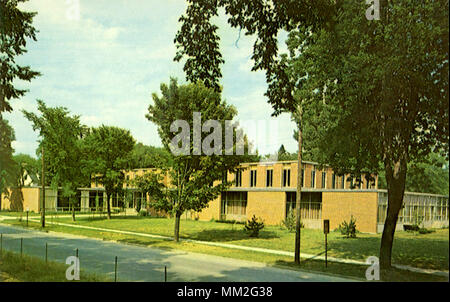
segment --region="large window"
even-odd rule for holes
[[[313,170],[311,172],[311,188],[315,188],[315,174],[316,176],[315,172],[317,171]]]
[[[257,178],[257,170],[251,170],[250,173],[250,187],[254,187],[256,186]]]
[[[266,186],[268,187],[272,187],[273,185],[273,170],[266,170]]]
[[[290,169],[283,169],[283,173],[282,184],[283,187],[289,187],[290,185],[290,171],[291,173]]]
[[[223,192],[221,195],[221,211],[222,219],[227,219],[240,218],[235,216],[246,216],[247,196],[247,192]]]
[[[322,192],[301,192],[301,201],[300,205],[301,209],[301,219],[322,219]],[[295,212],[296,208],[296,192],[286,192],[286,211],[285,215],[288,216],[291,211]]]

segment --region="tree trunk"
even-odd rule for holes
[[[295,248],[295,263],[300,265],[300,261],[301,229],[301,212],[300,214],[301,209],[300,205],[301,199],[302,177],[302,108],[300,104],[298,107],[298,158],[297,181],[296,205],[296,225]]]
[[[110,200],[110,195],[111,194],[107,193],[107,219],[109,220],[111,219],[111,215]]]
[[[391,269],[391,262],[392,248],[395,230],[400,209],[402,208],[405,186],[407,166],[406,156],[393,163],[393,168],[390,162],[385,162],[385,168],[388,191],[388,205],[386,218],[382,235],[380,250],[380,269]]]
[[[174,235],[174,240],[175,242],[179,242],[179,234],[180,224],[180,220],[182,213],[178,211],[177,210],[175,217]]]
[[[72,221],[75,221],[75,210],[74,207],[75,209],[73,202],[72,205]]]

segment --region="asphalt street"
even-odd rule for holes
[[[347,279],[329,275],[283,269],[267,266],[262,263],[188,252],[177,250],[167,250],[105,241],[66,234],[54,233],[48,233],[0,224],[0,232],[3,236],[2,244],[4,249],[20,253],[21,245],[21,238],[23,243],[22,247],[23,253],[45,259],[45,245],[48,244],[48,259],[64,263],[67,257],[75,255],[78,248],[81,270],[104,274],[114,279],[115,257],[118,256],[118,266],[117,273],[119,281],[164,282],[164,269],[167,268],[167,281],[188,282],[306,282],[336,282],[355,281],[351,279]],[[81,274],[81,282],[84,275]]]

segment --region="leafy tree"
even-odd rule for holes
[[[13,180],[14,162],[12,155],[14,151],[12,147],[12,143],[15,139],[14,129],[10,126],[7,120],[4,120],[0,115],[0,194],[5,193],[7,194],[6,187],[12,184]]]
[[[40,75],[40,73],[32,70],[29,66],[22,66],[16,63],[15,58],[27,52],[25,48],[27,43],[27,38],[36,41],[36,29],[32,26],[33,18],[38,13],[32,12],[24,12],[19,10],[17,6],[19,2],[26,2],[26,0],[2,0],[0,3],[0,91],[0,118],[3,111],[11,112],[12,108],[9,102],[12,99],[16,99],[24,96],[27,90],[19,89],[14,87],[14,81],[17,79],[25,81],[30,81],[34,78]]]
[[[174,60],[179,61],[185,58],[184,70],[187,80],[194,82],[201,79],[207,87],[220,91],[219,79],[222,77],[220,65],[224,63],[219,48],[219,37],[217,33],[218,27],[212,23],[212,18],[218,14],[218,7],[224,8],[231,26],[245,31],[245,35],[256,35],[252,58],[254,62],[253,71],[265,70],[268,87],[266,95],[274,110],[273,115],[278,115],[286,111],[295,114],[299,127],[297,162],[300,171],[302,162],[302,137],[301,133],[302,125],[302,109],[301,100],[294,97],[294,91],[297,80],[290,77],[287,71],[287,63],[278,57],[278,35],[281,30],[291,31],[300,26],[309,26],[313,29],[330,26],[329,21],[335,11],[336,1],[323,0],[199,0],[190,0],[185,15],[181,16],[179,20],[182,24],[175,38],[175,42],[178,50]],[[300,264],[300,208],[302,175],[298,172],[296,233],[295,246],[295,262]]]
[[[79,187],[85,183],[86,177],[80,164],[82,158],[80,133],[82,129],[78,116],[71,116],[66,107],[47,107],[43,101],[38,100],[38,109],[42,116],[39,116],[34,113],[23,110],[24,115],[33,125],[33,130],[38,131],[41,138],[37,153],[42,155],[42,149],[44,147],[46,167],[46,174],[45,178],[50,180],[51,186],[55,189],[62,188],[62,196],[68,199],[72,209],[72,219],[75,220],[75,207],[78,202],[76,195]]]
[[[163,148],[145,145],[141,143],[137,143],[134,147],[131,153],[130,158],[130,169],[143,168],[147,168],[166,167],[170,159],[170,155],[169,155],[167,150]]]
[[[111,220],[111,209],[110,200],[112,195],[123,191],[124,180],[124,170],[127,168],[131,153],[135,144],[135,141],[129,130],[122,129],[117,127],[107,126],[102,126],[97,128],[93,128],[85,138],[83,145],[83,152],[89,156],[81,162],[86,165],[86,170],[96,178],[104,186],[107,196],[107,217]]]
[[[408,163],[408,167],[406,179],[405,190],[411,192],[418,192],[438,194],[445,195],[449,195],[449,163],[445,158],[438,153],[432,153],[423,160],[419,161],[413,161]],[[385,176],[383,171],[380,171],[379,178],[379,188],[387,189]]]
[[[306,1],[291,0],[272,1],[216,0],[190,1],[185,15],[180,18],[182,25],[175,39],[178,49],[175,61],[186,57],[185,70],[188,80],[200,79],[212,87],[219,88],[220,66],[223,62],[219,49],[217,27],[211,24],[211,18],[217,14],[217,7],[224,7],[230,24],[257,36],[252,57],[255,62],[253,70],[265,69],[268,86],[267,96],[277,115],[285,109],[295,114],[301,130],[303,109],[309,108],[320,115],[316,121],[327,121],[317,129],[317,149],[323,150],[319,155],[339,171],[375,172],[383,162],[388,185],[389,197],[388,213],[383,233],[380,251],[380,263],[382,268],[391,267],[391,253],[396,221],[402,203],[407,167],[407,163],[417,157],[422,157],[432,151],[444,150],[448,153],[448,3],[444,1],[413,2],[409,1],[381,1],[381,21],[368,21],[365,16],[366,7],[363,1]],[[290,32],[290,61],[286,56],[279,58],[276,37],[281,28]],[[302,135],[300,131],[299,142],[301,152]]]
[[[39,180],[39,176],[41,172],[41,165],[38,159],[34,158],[29,155],[25,154],[19,154],[12,156],[15,163],[15,186],[21,188],[25,186],[26,178],[29,177],[34,184],[38,184]]]
[[[448,157],[448,3],[440,1],[414,2],[406,1],[382,1],[380,21],[368,21],[363,13],[366,8],[363,2],[345,1],[339,3],[331,22],[333,27],[316,29],[304,25],[290,33],[288,44],[290,52],[289,57],[284,57],[291,78],[299,79],[294,93],[306,103],[304,107],[314,119],[307,120],[315,124],[315,138],[309,140],[319,151],[320,161],[328,163],[338,171],[357,174],[384,170],[388,193],[388,210],[380,247],[380,266],[384,269],[391,267],[391,254],[396,222],[402,205],[407,178],[408,163],[423,160],[430,152],[441,152]]]
[[[174,78],[169,85],[161,84],[161,97],[153,93],[154,104],[150,105],[146,117],[152,122],[156,124],[164,147],[169,151],[172,146],[171,141],[176,137],[171,128],[172,123],[178,120],[186,121],[189,126],[186,135],[189,141],[186,147],[187,155],[171,152],[170,166],[168,172],[170,183],[162,187],[156,187],[156,198],[155,208],[164,210],[175,216],[174,239],[179,240],[180,217],[184,211],[190,210],[199,211],[208,206],[209,201],[215,199],[231,182],[218,182],[227,171],[234,171],[240,162],[247,158],[243,155],[224,155],[221,146],[226,146],[223,142],[225,137],[221,134],[227,120],[232,120],[237,114],[236,109],[221,99],[221,94],[207,87],[201,82],[179,86]],[[211,133],[220,131],[220,150],[209,155],[205,155],[195,147],[195,141],[192,145],[189,140],[194,137],[193,112],[201,112],[201,121],[214,120],[219,122],[223,129],[214,129]],[[200,129],[200,138],[203,143],[203,152],[206,146],[211,147],[211,141],[207,144],[208,137],[204,133],[209,130],[204,127]],[[235,139],[237,131],[233,130],[233,154],[236,154],[237,145]],[[219,143],[214,140],[214,148],[218,147]],[[152,182],[156,186],[156,181]]]

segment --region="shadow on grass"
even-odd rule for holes
[[[267,239],[280,238],[275,232],[271,231],[261,231],[258,238],[253,237],[249,237],[249,233],[241,229],[232,230],[216,229],[211,229],[207,230],[203,230],[196,233],[188,237],[190,239],[198,240],[202,241],[219,242],[236,241],[240,240],[257,239]]]
[[[419,236],[416,238],[406,238],[398,237],[394,239],[392,254],[392,262],[396,264],[408,265],[413,267],[426,268],[441,270],[448,270],[449,266],[449,244],[447,240],[432,238],[428,238],[424,236]],[[370,256],[379,256],[379,251],[381,242],[381,238],[377,237],[358,237],[356,238],[343,239],[329,241],[329,249],[335,257],[347,259],[365,260]]]

